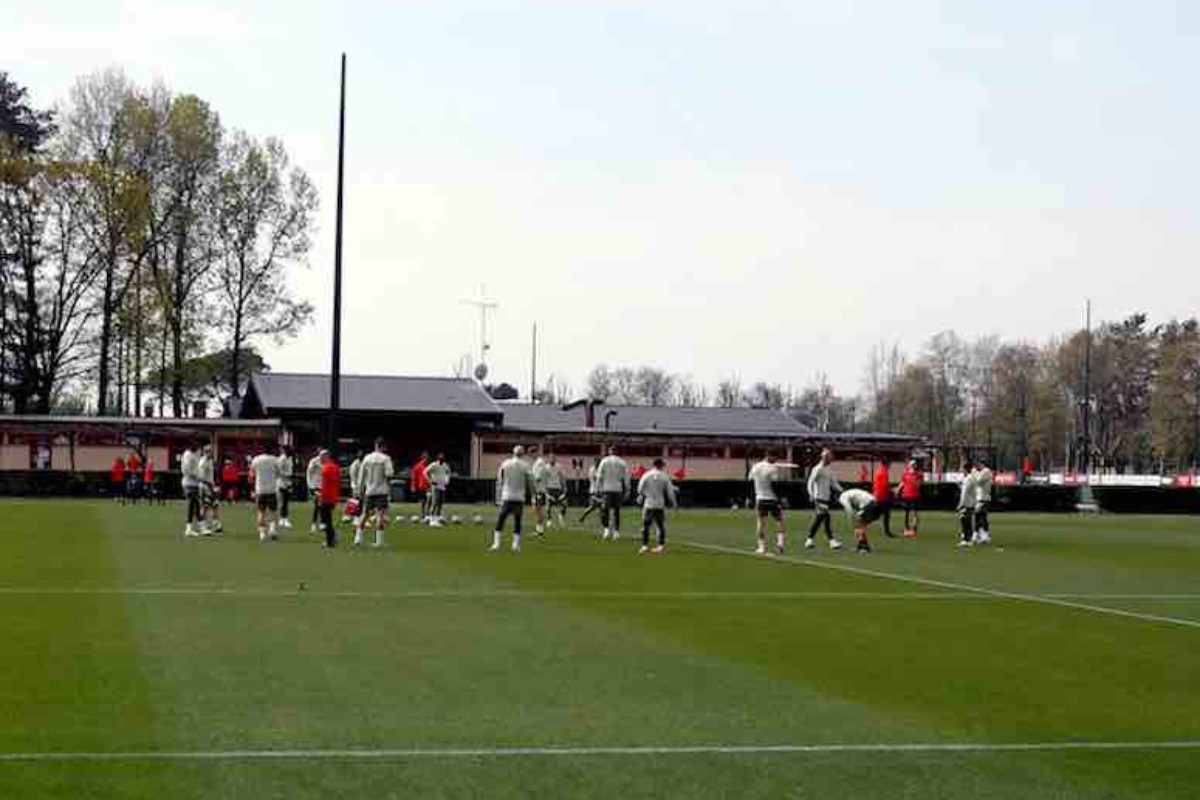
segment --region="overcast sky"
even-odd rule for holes
[[[343,49],[350,60],[345,247],[344,370],[363,373],[448,374],[461,355],[478,351],[478,313],[460,302],[485,288],[499,306],[492,328],[492,376],[529,388],[531,323],[542,329],[539,376],[556,373],[578,388],[593,364],[653,363],[710,384],[729,374],[802,386],[823,370],[842,392],[859,391],[867,352],[877,341],[896,341],[912,352],[939,329],[1037,340],[1077,325],[1086,294],[1104,318],[1144,309],[1157,319],[1200,314],[1200,103],[1200,3],[1136,2],[633,2],[207,2],[40,0],[0,24],[0,64],[43,105],[63,100],[76,76],[110,65],[208,99],[229,126],[280,137],[321,189],[320,231],[310,266],[294,283],[319,309],[315,327],[267,356],[274,369],[328,370],[336,162],[337,61]]]

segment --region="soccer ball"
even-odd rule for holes
[[[412,515],[409,520],[413,523],[419,523],[420,519],[419,515]]]
[[[734,503],[732,504],[731,505],[731,511],[735,512],[739,510],[739,506],[735,503]]]
[[[451,520],[452,524],[462,524],[462,518],[457,515],[452,515]]]
[[[479,514],[475,514],[472,521],[476,524],[482,524],[484,518]]]

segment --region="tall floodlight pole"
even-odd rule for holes
[[[535,322],[532,329],[531,371],[531,378],[530,401],[534,403],[538,402],[537,397],[537,323]]]
[[[1083,378],[1084,382],[1082,418],[1083,431],[1082,438],[1083,461],[1082,471],[1085,476],[1089,473],[1090,451],[1090,378],[1091,343],[1091,308],[1090,299],[1087,299],[1085,307],[1085,352]]]
[[[490,346],[487,333],[488,313],[498,308],[498,303],[486,299],[486,287],[481,286],[479,298],[475,300],[464,299],[459,302],[476,307],[480,313],[480,348],[479,363],[476,368],[476,378],[481,381],[486,377],[487,371],[486,364]]]
[[[335,236],[333,320],[332,335],[332,353],[328,431],[328,448],[336,454],[338,439],[338,420],[340,405],[340,381],[342,265],[343,215],[344,171],[345,99],[346,81],[346,56],[343,52],[341,59],[337,185]]]

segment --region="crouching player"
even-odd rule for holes
[[[643,515],[642,544],[638,552],[642,554],[649,552],[660,554],[665,553],[665,509],[676,505],[677,499],[675,487],[671,479],[663,470],[665,463],[660,457],[653,460],[653,468],[645,473],[640,480],[637,489],[638,494],[642,501]],[[649,544],[650,529],[652,525],[656,527],[658,532],[657,545],[651,550]]]
[[[860,489],[849,489],[841,493],[839,501],[846,513],[856,536],[856,551],[862,554],[869,554],[871,550],[867,535],[867,529],[870,523],[881,517],[882,510],[872,494]]]

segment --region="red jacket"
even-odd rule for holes
[[[911,467],[907,467],[902,475],[899,493],[900,497],[905,500],[917,500],[920,496],[922,481],[922,476],[921,472]]]
[[[889,474],[887,468],[881,465],[875,472],[873,483],[873,495],[877,503],[887,502],[890,498]]]
[[[136,453],[131,453],[127,460],[127,470],[134,473],[138,472],[142,465],[140,458],[138,457]]]
[[[144,474],[143,479],[145,483],[152,483],[154,479],[154,468],[152,459],[147,459],[144,469]]]
[[[410,488],[415,491],[420,492],[428,491],[430,485],[426,475],[427,459],[421,459],[413,466],[410,484]]]
[[[341,479],[340,469],[336,461],[329,459],[323,463],[321,469],[320,502],[324,505],[335,505],[340,501]]]
[[[110,475],[113,482],[123,482],[125,479],[125,471],[126,469],[124,460],[117,456],[112,463]]]
[[[221,478],[222,482],[229,485],[237,484],[239,475],[237,467],[233,462],[228,462],[222,467]]]

